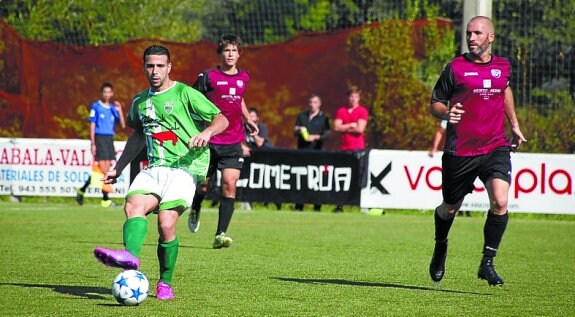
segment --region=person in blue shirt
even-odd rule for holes
[[[113,140],[115,132],[114,128],[117,123],[120,123],[121,128],[125,129],[125,122],[122,110],[122,105],[117,101],[113,100],[114,93],[112,84],[107,82],[102,84],[100,91],[100,98],[92,103],[89,117],[90,127],[91,152],[100,170],[105,173],[109,170],[113,160],[115,160],[115,150]],[[82,188],[77,189],[77,194],[76,199],[79,205],[82,205],[85,192],[91,182],[91,176],[86,182]],[[101,204],[104,207],[111,207],[113,203],[108,196],[108,192],[102,189],[103,197]]]

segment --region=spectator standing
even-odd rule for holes
[[[259,113],[257,109],[252,107],[248,109],[250,119],[258,126],[258,134],[253,135],[250,131],[249,125],[245,127],[245,134],[246,138],[245,142],[242,142],[242,148],[244,157],[250,157],[252,151],[260,149],[268,149],[273,148],[273,144],[269,138],[268,130],[266,124],[261,121],[259,117]],[[242,209],[251,210],[251,206],[250,202],[241,202]],[[281,203],[275,203],[278,210],[281,209]],[[265,203],[264,206],[268,206],[268,203]]]
[[[343,151],[359,151],[365,149],[365,141],[364,134],[368,119],[368,110],[360,104],[361,92],[357,86],[351,86],[347,92],[348,98],[348,105],[341,107],[337,110],[334,122],[334,131],[340,133],[340,140],[339,149]],[[339,204],[333,212],[343,212],[343,207]]]
[[[250,151],[258,149],[268,149],[273,147],[273,144],[269,138],[268,130],[266,124],[260,121],[258,109],[252,107],[248,109],[250,119],[258,126],[258,134],[252,134],[248,126],[245,130],[246,143],[242,143],[242,145],[244,156],[250,156]]]
[[[294,134],[297,138],[297,149],[322,150],[324,141],[328,139],[331,134],[331,128],[329,119],[320,108],[322,102],[320,96],[312,93],[308,101],[308,110],[299,113],[296,119],[294,129]],[[303,210],[304,205],[300,203],[297,203],[294,208],[299,211]],[[321,205],[319,204],[314,204],[314,211],[321,211]]]

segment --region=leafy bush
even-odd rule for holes
[[[370,88],[364,94],[363,100],[370,110],[369,131],[369,147],[412,150],[428,149],[437,126],[437,120],[430,115],[428,110],[432,86],[435,82],[443,66],[453,57],[454,45],[450,42],[453,37],[452,30],[440,30],[434,20],[430,20],[422,33],[414,35],[415,29],[411,21],[389,20],[371,29],[366,29],[348,40],[350,49],[356,56],[356,66],[365,76],[366,85]],[[413,38],[419,39],[423,43],[416,43]],[[417,58],[423,54],[423,60]]]

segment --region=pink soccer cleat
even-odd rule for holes
[[[160,281],[157,286],[156,290],[157,296],[156,296],[158,300],[170,300],[175,298],[173,291],[170,285],[164,282]]]
[[[99,247],[94,250],[94,254],[97,259],[102,263],[107,266],[120,268],[125,269],[130,269],[137,270],[139,266],[139,259],[134,256],[129,252],[125,250],[113,250]]]

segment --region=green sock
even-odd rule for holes
[[[165,242],[159,241],[157,251],[157,255],[159,260],[160,274],[160,281],[171,284],[173,273],[175,269],[179,246],[179,241],[177,237],[173,241]]]
[[[142,250],[143,244],[145,240],[148,226],[148,222],[146,218],[140,217],[135,217],[126,220],[123,227],[123,236],[124,246],[126,250],[136,257],[139,258]]]

